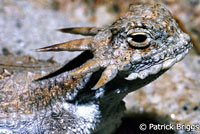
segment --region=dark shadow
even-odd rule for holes
[[[68,63],[59,69],[54,72],[47,75],[36,80],[34,81],[38,81],[50,78],[60,74],[67,71],[70,71],[81,66],[82,65],[87,61],[88,61],[88,60],[93,58],[93,55],[91,51],[87,50],[88,51],[85,51],[79,55],[75,58],[73,59]]]
[[[127,117],[122,118],[122,122],[121,124],[116,130],[113,134],[175,134],[175,131],[173,130],[155,130],[149,129],[150,124],[158,125],[165,124],[169,124],[167,120],[168,119],[164,119],[161,117],[156,117],[155,113],[154,115],[153,113],[152,115],[148,113],[149,114],[144,114],[140,115],[134,114],[130,116],[125,116]],[[146,130],[142,130],[144,131],[140,130],[144,128],[144,126],[139,125],[144,124],[147,126]],[[141,129],[139,128],[141,127]]]
[[[101,75],[104,70],[102,69],[101,69],[98,71],[93,73],[90,79],[84,87],[83,89],[79,90],[78,94],[76,96],[73,100],[67,101],[67,102],[75,104],[76,104],[78,101],[80,105],[90,101],[94,100],[94,98],[90,96],[95,96],[96,90],[91,90],[91,88],[95,86],[95,85],[98,81],[100,79]]]

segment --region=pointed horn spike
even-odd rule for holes
[[[87,36],[93,36],[97,34],[100,29],[101,31],[101,28],[93,27],[77,27],[73,28],[68,28],[58,29],[57,31],[63,32],[64,33],[79,34]]]
[[[109,65],[102,74],[99,80],[96,85],[91,89],[94,90],[95,90],[101,87],[109,82],[116,77],[117,73],[118,73],[118,69],[116,65]]]
[[[80,67],[70,72],[69,75],[73,76],[82,74],[83,75],[87,73],[95,72],[99,70],[100,68],[99,60],[97,59],[92,59],[90,60],[84,64]]]
[[[90,50],[90,41],[94,38],[85,38],[81,39],[73,40],[71,41],[62,43],[53,45],[51,46],[50,46],[45,47],[41,48],[35,50],[39,52],[56,51],[81,51]]]

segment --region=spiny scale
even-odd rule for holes
[[[78,68],[70,72],[69,74],[73,76],[76,75],[80,75],[78,74],[84,75],[88,73],[94,72],[100,69],[100,66],[98,62],[98,59],[92,58],[94,59],[92,59],[88,61],[84,64]]]

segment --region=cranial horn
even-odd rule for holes
[[[93,38],[84,38],[82,39],[73,40],[71,41],[62,43],[53,45],[51,46],[50,46],[45,47],[41,48],[35,50],[39,52],[56,51],[83,51],[92,49],[90,47],[90,43]]]
[[[102,28],[92,27],[77,27],[73,28],[67,28],[59,29],[57,30],[65,33],[80,34],[86,36],[93,36],[97,34],[101,29]]]
[[[117,66],[115,65],[109,65],[102,74],[99,80],[96,85],[91,89],[94,90],[95,90],[106,84],[116,77],[116,76],[118,72]]]
[[[100,67],[99,60],[94,58],[95,59],[92,59],[88,61],[84,64],[78,68],[70,72],[69,75],[73,76],[76,75],[81,75],[79,74],[83,75],[87,73],[89,73],[94,72],[99,70],[101,66]]]

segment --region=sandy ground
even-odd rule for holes
[[[65,27],[82,26],[91,26],[91,24],[87,22],[76,23],[72,21],[63,13],[45,9],[40,8],[35,6],[29,2],[22,0],[17,1],[15,0],[1,0],[0,3],[0,49],[5,48],[9,49],[12,53],[16,53],[20,55],[29,55],[41,59],[47,59],[53,56],[57,62],[63,63],[63,62],[67,61],[77,55],[77,53],[71,52],[67,52],[51,53],[53,52],[43,53],[35,52],[35,49],[38,48],[50,45],[57,43],[63,42],[79,38],[83,38],[81,36],[77,35],[64,34],[56,31],[56,29]]]

